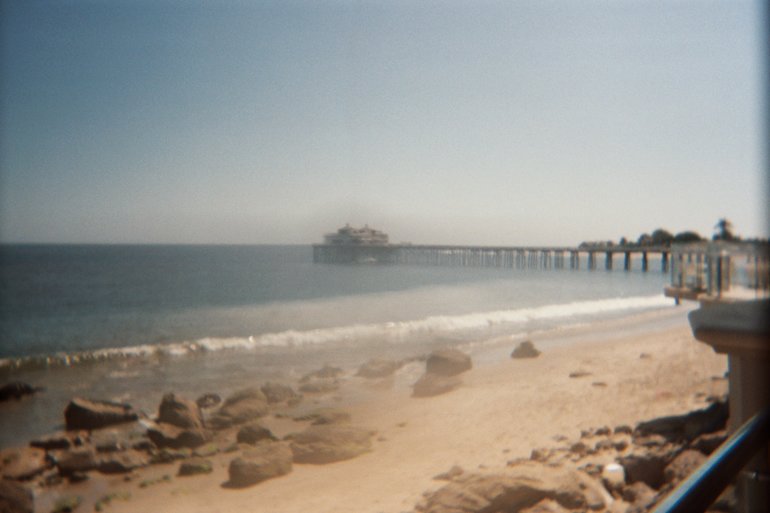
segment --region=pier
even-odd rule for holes
[[[650,259],[659,260],[658,270],[668,273],[671,249],[663,246],[564,247],[455,246],[449,245],[381,244],[353,243],[326,243],[313,245],[313,262],[318,263],[341,264],[387,264],[509,268],[522,269],[569,269],[576,270],[582,267],[592,270],[602,267],[607,270],[615,269],[615,260],[622,262],[623,270],[630,271],[632,255],[641,255],[641,271],[650,271]]]

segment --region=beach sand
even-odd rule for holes
[[[543,351],[538,358],[515,360],[507,356],[516,344],[498,340],[483,363],[462,375],[463,385],[450,393],[428,398],[412,398],[409,387],[424,369],[424,363],[412,362],[391,380],[371,381],[349,376],[338,393],[305,402],[304,407],[331,405],[350,411],[354,423],[377,431],[372,451],[353,459],[325,465],[295,464],[292,473],[247,488],[229,489],[222,486],[227,480],[227,464],[237,453],[220,453],[211,458],[215,470],[206,476],[176,477],[178,463],[150,466],[135,472],[127,482],[124,476],[106,476],[95,473],[88,482],[75,485],[60,485],[55,494],[82,494],[91,498],[113,492],[131,494],[127,500],[114,500],[104,509],[115,513],[151,511],[195,513],[236,512],[296,513],[301,512],[394,513],[412,511],[424,492],[440,488],[445,483],[432,478],[456,465],[466,470],[503,468],[509,460],[529,457],[533,447],[556,447],[558,435],[577,441],[581,430],[601,426],[632,425],[659,416],[682,413],[706,406],[706,397],[726,393],[726,358],[693,339],[683,311],[668,316],[663,330],[653,315],[631,328],[625,320],[596,329],[587,326],[536,345]],[[306,426],[272,416],[263,421],[279,436]],[[140,483],[157,480],[168,474],[172,479],[141,488]],[[93,511],[86,500],[79,509]],[[490,360],[489,354],[503,354],[497,361]],[[569,377],[578,370],[586,374],[581,377]],[[49,496],[39,507],[54,500]]]

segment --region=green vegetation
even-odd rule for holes
[[[79,496],[67,496],[61,498],[57,500],[51,513],[72,513],[81,503],[83,499]]]
[[[587,241],[580,244],[579,248],[593,248],[597,249],[617,247],[618,246],[634,248],[638,247],[657,246],[667,247],[674,243],[690,243],[708,240],[695,231],[689,230],[681,231],[675,235],[663,228],[658,228],[650,233],[644,233],[639,236],[635,242],[626,237],[621,237],[617,244],[612,241]],[[713,241],[740,241],[741,237],[733,233],[733,224],[726,218],[721,218],[714,227]]]
[[[152,485],[164,482],[171,482],[171,475],[165,474],[160,478],[143,480],[139,485],[140,488],[145,488]]]

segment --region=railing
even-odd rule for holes
[[[668,495],[656,508],[653,513],[693,513],[705,511],[719,496],[722,492],[735,478],[749,461],[770,439],[770,408],[766,408],[745,423],[706,460],[699,468]],[[764,504],[765,509],[770,508],[770,504]],[[752,476],[756,478],[764,476]]]

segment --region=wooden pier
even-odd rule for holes
[[[607,270],[613,270],[616,257],[622,255],[623,269],[628,272],[631,268],[632,255],[641,255],[641,270],[647,272],[650,267],[650,255],[656,255],[660,260],[660,272],[668,272],[671,248],[662,246],[561,247],[511,247],[387,244],[382,245],[366,244],[315,244],[313,248],[313,262],[318,263],[341,264],[365,264],[369,263],[415,265],[493,267],[524,269],[580,269],[582,264],[591,270],[597,269],[603,256],[603,267]]]

